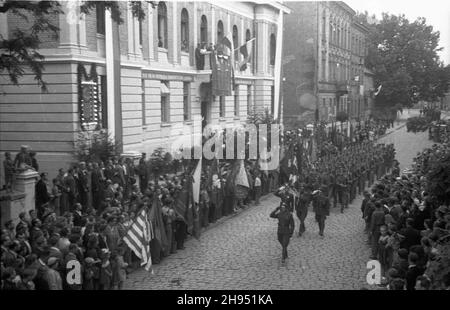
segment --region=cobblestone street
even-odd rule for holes
[[[366,236],[363,232],[364,225],[360,212],[361,196],[358,197],[344,214],[340,214],[338,208],[333,209],[326,222],[324,240],[318,236],[318,227],[314,220],[314,213],[310,210],[306,223],[307,231],[301,238],[294,235],[288,248],[289,256],[286,266],[280,266],[281,248],[276,237],[277,220],[269,218],[269,214],[279,203],[279,199],[271,194],[263,199],[260,206],[253,206],[234,217],[228,219],[204,232],[199,240],[191,239],[186,244],[186,249],[170,256],[154,267],[154,275],[142,270],[132,273],[126,283],[125,289],[344,289],[359,289],[366,285],[366,265],[370,252],[365,242]],[[417,152],[433,144],[427,138],[428,133],[407,133],[403,123],[380,141],[384,143],[395,143],[397,151],[397,158],[401,163],[402,169],[410,165]],[[295,217],[297,233],[299,221]]]

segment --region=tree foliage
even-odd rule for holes
[[[374,72],[376,85],[382,85],[382,90],[376,97],[375,104],[382,108],[400,105],[405,106],[411,106],[420,100],[429,101],[436,101],[447,91],[450,80],[450,71],[449,66],[445,67],[439,58],[437,52],[441,50],[439,46],[439,32],[434,30],[432,26],[426,24],[426,18],[420,17],[411,23],[404,15],[391,15],[383,13],[381,21],[376,24],[367,23],[368,13],[360,14],[357,19],[370,28],[368,54],[366,61],[367,66]]]
[[[76,145],[75,154],[78,161],[86,161],[97,162],[101,161],[105,162],[109,158],[120,155],[120,148],[118,144],[104,131],[89,133],[83,132],[79,133],[78,140],[77,138]]]
[[[12,29],[7,39],[0,35],[0,74],[7,74],[12,84],[17,85],[20,78],[24,75],[27,70],[31,70],[38,84],[43,91],[47,91],[47,86],[43,77],[44,66],[43,62],[45,58],[39,51],[43,34],[50,34],[56,42],[60,28],[52,22],[52,17],[64,14],[61,5],[58,1],[21,1],[5,0],[0,5],[0,13],[13,14],[19,17],[24,24],[31,24],[23,29]],[[123,23],[122,12],[119,1],[85,1],[80,3],[80,12],[84,14],[89,14],[99,5],[110,11],[112,19],[119,24]],[[129,1],[129,6],[133,15],[140,20],[145,19],[145,13],[141,1]],[[154,1],[146,1],[150,5],[155,6]]]
[[[431,162],[430,161],[427,176],[427,189],[429,193],[433,196],[437,198],[440,204],[450,204],[450,151],[447,150],[445,153],[440,154],[439,159]]]

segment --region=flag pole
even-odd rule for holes
[[[277,26],[277,35],[276,39],[277,41],[275,55],[274,78],[274,107],[273,116],[274,120],[277,120],[279,115],[279,109],[281,93],[281,70],[282,54],[283,32],[283,23],[284,11],[280,8]]]

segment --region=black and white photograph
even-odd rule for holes
[[[170,291],[168,296],[154,291],[151,300],[165,299],[167,305],[194,305],[205,308],[220,305],[274,305],[303,294],[277,295],[285,291],[326,291],[450,290],[450,2],[445,0],[248,1],[89,1],[22,1],[0,0],[0,144],[1,290],[73,290]]]

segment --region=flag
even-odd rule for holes
[[[177,192],[177,194],[176,199],[174,205],[174,210],[177,215],[187,224],[188,224],[187,217],[187,209],[189,202],[189,192],[187,188],[187,184],[185,184],[181,190]]]
[[[151,221],[149,219],[149,215],[145,206],[138,215],[128,230],[126,234],[123,238],[123,240],[127,245],[135,254],[139,258],[141,259],[141,265],[146,265],[145,269],[148,271],[151,269],[152,263],[150,251],[150,242],[154,237],[154,233]]]
[[[253,42],[255,39],[256,38],[253,38],[240,47],[239,48],[240,53],[242,54],[244,58],[242,62],[240,62],[239,67],[240,71],[245,71],[247,68],[247,64],[250,63],[251,56],[252,52]]]
[[[238,185],[248,188],[250,188],[250,186],[245,168],[243,159],[240,159],[239,162],[239,169],[235,179],[235,183],[236,187]]]
[[[231,81],[232,89],[234,89],[235,83],[235,76],[234,72],[235,64],[235,58],[233,37],[231,32],[230,32],[222,39],[221,43],[226,47],[229,49],[228,55],[229,57],[229,63],[231,67],[231,69],[229,72],[229,80]]]
[[[191,179],[192,185],[191,190],[192,188],[192,197],[190,201],[193,220],[193,224],[192,231],[193,236],[198,239],[200,236],[201,229],[200,222],[200,215],[199,211],[200,195],[201,173],[202,169],[202,158],[200,158],[194,171]]]
[[[168,249],[168,244],[169,245],[164,224],[162,217],[162,214],[161,203],[158,197],[155,197],[153,201],[152,207],[149,214],[151,215],[149,217],[152,222],[153,227],[154,231],[154,239],[156,239],[159,243],[163,252],[167,254],[167,249],[170,253],[170,249]]]
[[[380,93],[382,86],[381,84],[377,89],[377,90],[374,94],[374,96],[376,96]]]
[[[202,158],[199,159],[201,160],[199,160],[192,176],[192,183],[193,181],[192,191],[193,199],[194,203],[199,203],[200,189],[201,178],[202,162]]]
[[[218,54],[218,51],[213,51],[212,55],[211,64],[212,75],[211,76],[211,80],[212,96],[232,96],[232,85],[234,85],[234,76],[232,67],[231,62],[229,58]]]

